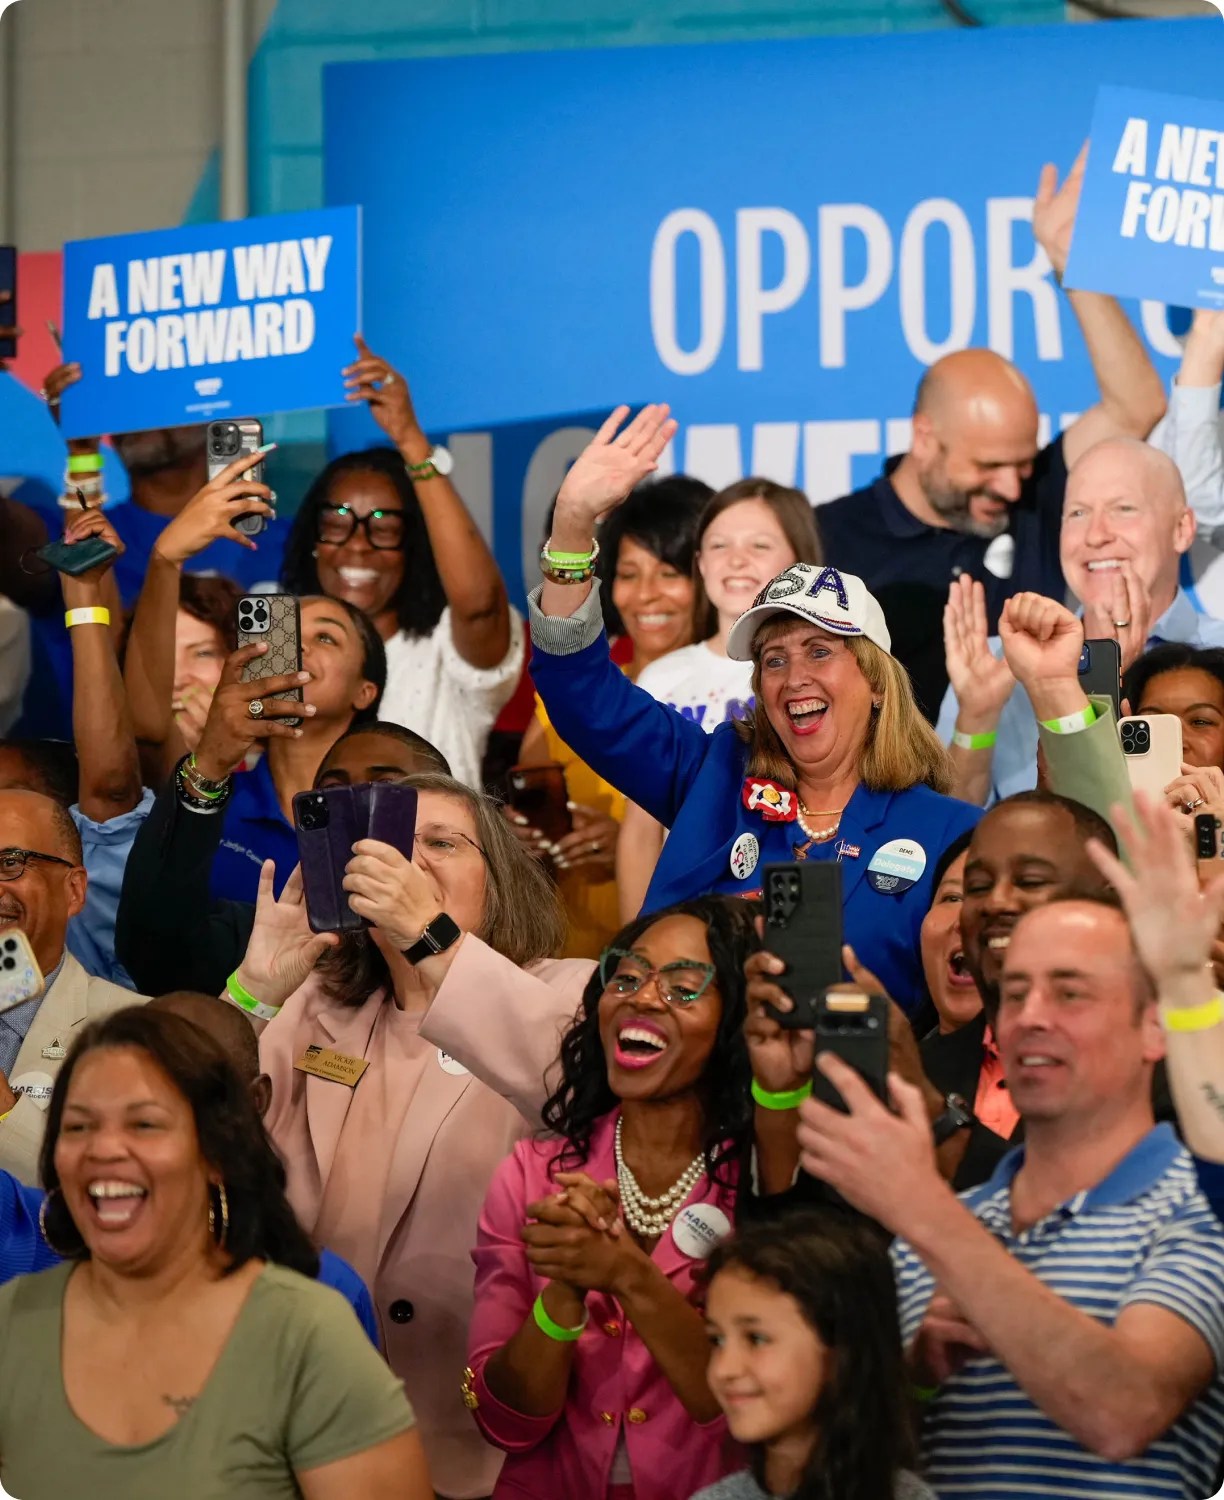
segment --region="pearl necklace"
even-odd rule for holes
[[[634,1175],[625,1162],[622,1149],[622,1118],[618,1118],[615,1131],[614,1146],[617,1177],[624,1218],[634,1232],[643,1239],[657,1238],[669,1225],[705,1170],[705,1154],[699,1154],[672,1187],[659,1197],[651,1198],[643,1193]]]
[[[839,811],[836,819],[832,825],[824,829],[811,829],[805,821],[804,815],[812,812],[799,800],[797,804],[796,820],[800,828],[810,842],[818,842],[826,840],[834,835],[839,829],[842,812]]]

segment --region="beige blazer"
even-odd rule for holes
[[[327,1247],[351,1260],[378,1265],[372,1292],[390,1365],[404,1383],[418,1417],[435,1490],[455,1500],[491,1494],[503,1456],[481,1438],[461,1397],[468,1327],[474,1304],[473,1250],[479,1213],[495,1169],[521,1137],[539,1128],[546,1073],[556,1059],[560,1035],[574,1014],[593,964],[585,960],[550,960],[523,971],[468,933],[419,1031],[440,1051],[404,1084],[414,1089],[401,1132],[393,1148],[374,1255],[338,1240]],[[313,980],[289,1000],[260,1036],[260,1063],[272,1079],[273,1097],[266,1123],[287,1168],[289,1200],[303,1225],[313,1234],[354,1090],[293,1068],[307,1046],[317,1044],[370,1063],[358,1086],[395,1091],[396,1080],[386,1076],[373,1024],[386,995],[380,990],[355,1010],[332,1005]],[[376,1188],[371,1182],[341,1185],[354,1202]],[[464,1053],[461,1067],[447,1055],[453,1048]]]
[[[41,1000],[8,1082],[19,1097],[16,1107],[0,1126],[0,1167],[28,1185],[38,1185],[38,1167],[50,1090],[61,1066],[62,1054],[70,1048],[81,1026],[128,1006],[143,1004],[149,998],[89,974],[67,950],[55,982]],[[47,1057],[47,1051],[59,1054]]]

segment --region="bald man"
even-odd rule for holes
[[[0,790],[0,931],[18,927],[29,939],[45,982],[42,993],[0,1014],[0,1167],[29,1185],[37,1182],[37,1161],[51,1088],[76,1027],[146,998],[87,973],[64,946],[68,921],[84,904],[87,886],[79,833],[66,809],[47,795],[27,790]]]
[[[1086,638],[1112,637],[1119,641],[1124,671],[1150,646],[1169,641],[1197,647],[1224,646],[1224,622],[1200,614],[1179,584],[1180,561],[1195,539],[1196,517],[1188,506],[1180,472],[1169,456],[1136,439],[1114,438],[1099,443],[1082,455],[1069,475],[1059,540],[1060,564],[1070,591],[1082,605]],[[1017,687],[998,718],[994,749],[954,751],[960,777],[956,794],[985,805],[1036,785],[1037,728],[1027,696]],[[979,718],[962,721],[956,695],[949,689],[937,724],[941,738],[950,744],[954,730],[975,735],[989,733],[989,726]],[[992,638],[990,648],[998,656],[999,642]]]
[[[923,710],[933,719],[948,685],[943,659],[942,614],[951,580],[965,573],[985,584],[990,631],[995,631],[1003,602],[1015,592],[1036,591],[1062,600],[1064,589],[1058,556],[1058,533],[1068,469],[1094,444],[1113,435],[1145,439],[1165,411],[1165,390],[1133,326],[1115,300],[1094,292],[1066,292],[1084,337],[1102,399],[1047,446],[1039,447],[1037,403],[1023,374],[1011,362],[984,348],[951,353],[931,366],[917,390],[910,452],[886,464],[884,472],[871,486],[816,509],[826,562],[862,577],[884,607],[898,658],[909,669]],[[1061,282],[1078,205],[1083,156],[1058,190],[1055,168],[1045,167],[1034,205],[1033,232]]]

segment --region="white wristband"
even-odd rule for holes
[[[1052,732],[1063,734],[1069,734],[1081,731],[1093,724],[1099,718],[1094,704],[1089,703],[1083,710],[1048,721],[1042,721],[1043,725]]]

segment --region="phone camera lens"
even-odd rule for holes
[[[11,957],[6,957],[2,960],[3,968],[6,970],[13,970],[16,966],[16,961]]]
[[[9,937],[4,940],[3,945],[4,951],[8,953],[15,951],[17,944],[15,938]]]

